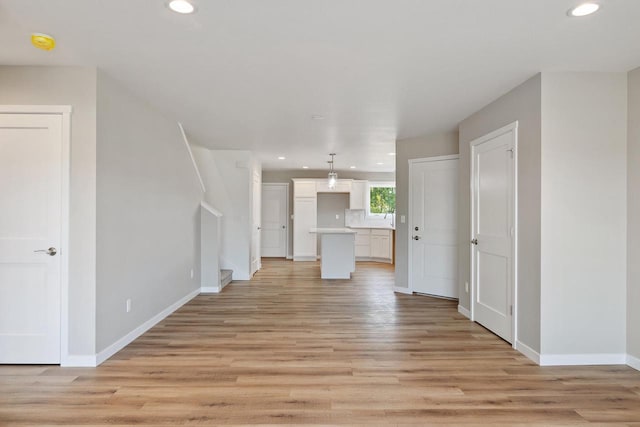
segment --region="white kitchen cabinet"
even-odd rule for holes
[[[391,259],[391,247],[392,243],[391,236],[391,230],[383,229],[371,229],[371,238],[370,236],[371,243],[370,256],[373,258],[387,259]]]
[[[366,194],[368,186],[366,181],[354,181],[351,183],[350,202],[350,209],[357,209],[366,210]]]
[[[356,229],[355,242],[355,254],[356,258],[370,258],[370,246],[371,248],[370,239],[370,229]]]
[[[316,185],[315,180],[294,180],[294,198],[303,197],[310,197],[314,198],[317,196]]]
[[[310,233],[310,229],[317,227],[317,199],[314,197],[296,197],[294,200],[294,220],[293,251],[294,261],[315,261],[317,258],[317,235]]]
[[[316,191],[319,193],[351,193],[351,180],[342,180],[338,179],[334,189],[329,188],[327,179],[321,179],[316,181]]]

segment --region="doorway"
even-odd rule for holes
[[[261,253],[263,257],[279,257],[284,258],[287,256],[288,244],[288,212],[289,190],[289,184],[285,183],[262,183],[262,230]]]
[[[472,320],[476,321],[510,343],[515,343],[516,259],[516,194],[517,136],[518,123],[515,122],[471,142],[471,269],[472,293],[471,298]]]
[[[457,239],[458,201],[458,155],[409,160],[409,169],[410,185],[409,194],[410,227],[409,232],[409,289],[413,292],[448,298],[458,298],[457,277],[458,244]]]
[[[61,332],[67,330],[67,313],[62,308],[67,302],[68,238],[69,128],[70,107],[0,106],[0,207],[0,276],[0,363],[21,364],[60,364],[61,354],[66,354],[67,343]]]

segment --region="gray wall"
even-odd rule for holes
[[[97,89],[97,306],[96,310],[97,328],[96,347],[99,352],[183,297],[200,287],[199,272],[199,206],[202,194],[190,159],[176,122],[163,116],[151,107],[135,98],[108,76],[98,73]],[[132,299],[132,311],[126,314],[125,303],[128,297]],[[190,279],[191,268],[196,275]]]
[[[71,105],[73,109],[71,120],[70,202],[69,293],[69,352],[73,355],[95,355],[95,273],[96,263],[95,252],[96,184],[95,180],[96,164],[96,68],[62,67],[22,67],[0,66],[0,103],[8,105]]]
[[[627,198],[628,207],[627,214],[627,317],[627,353],[640,360],[640,244],[640,192],[640,69],[639,67],[628,74],[628,149],[627,154],[628,176],[627,185],[628,189]]]
[[[298,170],[263,170],[262,179],[262,183],[289,183],[289,213],[288,236],[288,257],[293,257],[293,222],[290,217],[293,213],[293,183],[291,180],[294,178],[315,178],[319,179],[327,177],[328,170],[307,170],[302,169]],[[350,179],[376,181],[395,181],[395,173],[389,173],[361,172],[345,171],[338,171],[339,179]]]
[[[350,199],[349,194],[343,193],[319,193],[317,199],[317,226],[322,227],[337,228],[345,226],[345,210],[349,208]],[[336,219],[336,215],[340,215],[338,219]]]
[[[400,140],[396,141],[396,238],[395,279],[396,287],[404,288],[408,287],[408,229],[410,222],[408,207],[409,181],[408,163],[409,159],[414,159],[457,154],[459,149],[458,138],[458,131],[451,132],[422,137]],[[404,224],[400,221],[402,215],[407,216]]]
[[[541,351],[544,355],[567,354],[624,354],[626,347],[626,228],[627,74],[623,73],[550,72],[542,74],[541,243]]]
[[[540,185],[541,161],[541,75],[538,74],[461,122],[459,129],[460,144],[459,239],[460,244],[459,261],[459,291],[460,305],[470,310],[470,296],[465,290],[465,282],[470,282],[470,255],[469,250],[470,228],[470,142],[497,129],[515,121],[519,121],[518,142],[518,258],[517,263],[518,279],[518,340],[536,351],[540,352],[540,230],[541,192]]]

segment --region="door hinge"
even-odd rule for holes
[[[515,158],[514,157],[514,149],[512,148],[507,150],[509,153],[511,159]]]
[[[513,316],[513,305],[510,305],[509,311],[511,316]]]

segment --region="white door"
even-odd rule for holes
[[[409,236],[410,240],[410,277],[411,291],[415,292],[450,298],[457,298],[457,250],[458,176],[458,156],[445,156],[411,162],[410,187],[410,201],[411,211]]]
[[[60,364],[60,345],[61,251],[62,167],[62,116],[39,114],[0,114],[0,363]]]
[[[252,222],[251,245],[251,276],[261,268],[261,256],[260,252],[261,244],[260,242],[261,238],[261,177],[260,171],[255,170],[253,173],[252,190]]]
[[[287,253],[287,230],[288,214],[287,210],[288,200],[288,184],[263,184],[262,189],[262,214],[261,255],[264,257],[286,257]]]
[[[517,135],[517,124],[513,124],[472,142],[471,146],[472,168],[472,221],[471,230],[472,264],[471,269],[473,289],[472,301],[473,319],[510,343],[513,342],[514,248],[515,224],[515,147]]]

